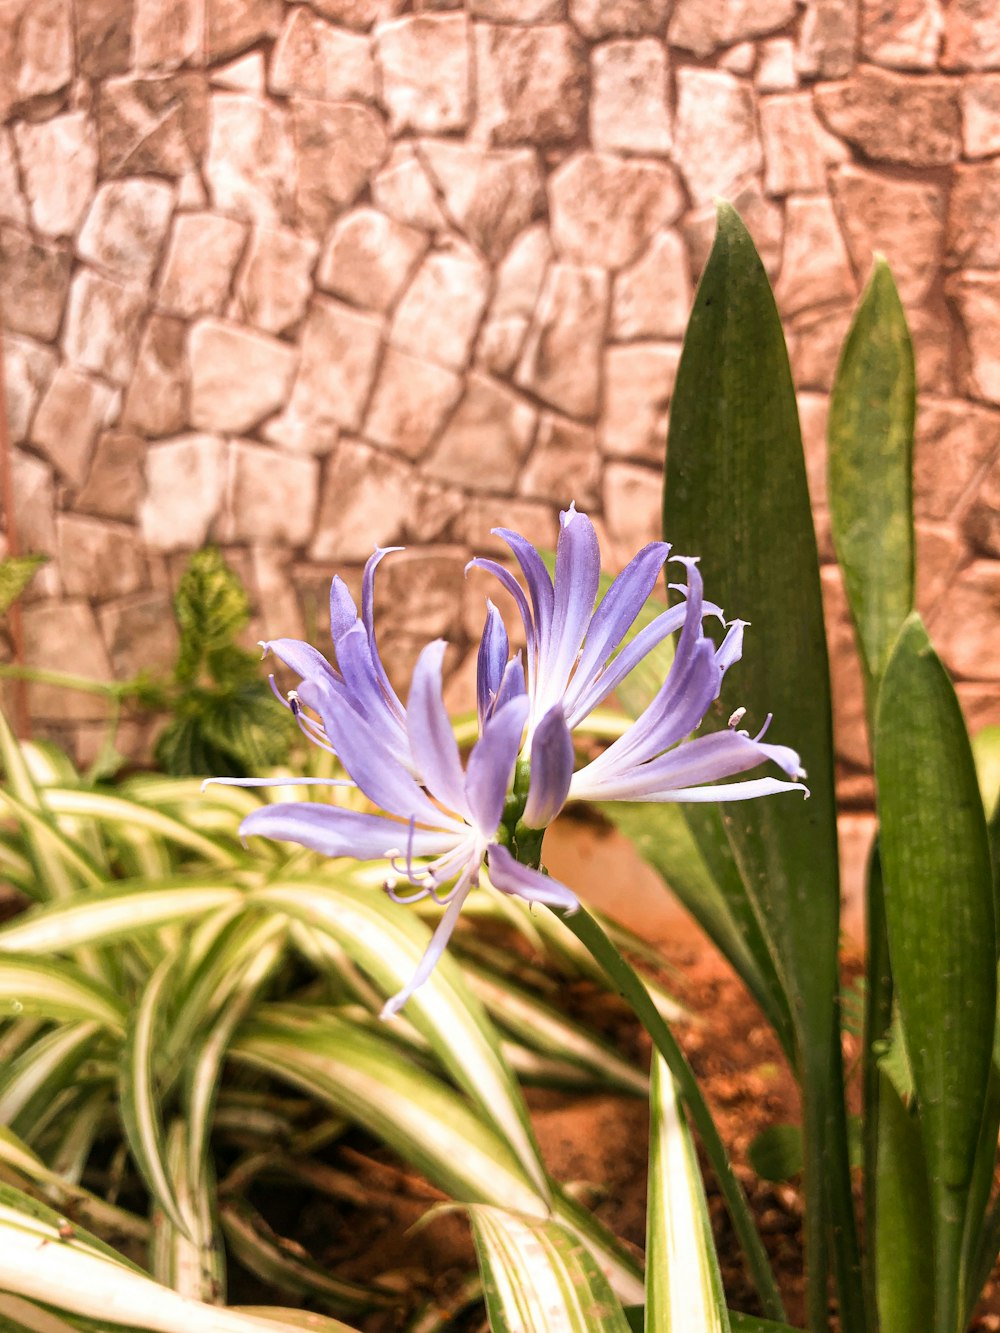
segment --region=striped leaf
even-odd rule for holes
[[[478,1205],[468,1208],[492,1333],[628,1333],[629,1325],[620,1304],[589,1250],[576,1236],[554,1220],[522,1215],[497,1207]]]
[[[89,977],[73,964],[54,957],[36,957],[29,954],[0,953],[0,1017],[40,1017],[57,1022],[94,1022],[120,1034],[124,1030],[125,1005],[110,989]]]
[[[42,1112],[49,1107],[59,1092],[71,1084],[77,1069],[91,1052],[100,1033],[99,1025],[91,1022],[66,1025],[42,1036],[0,1069],[0,1122],[9,1126],[24,1137],[30,1137]]]
[[[661,1055],[654,1053],[651,1075],[651,1114],[649,1188],[647,1220],[646,1333],[729,1333],[730,1326],[702,1180],[691,1134],[679,1105],[673,1078]]]
[[[249,857],[241,851],[238,843],[206,836],[160,810],[102,792],[87,789],[51,788],[44,792],[43,801],[48,810],[57,815],[74,815],[144,830],[186,847],[210,864],[228,868],[248,863]]]
[[[168,1215],[158,1208],[153,1211],[153,1238],[150,1250],[150,1266],[154,1277],[184,1296],[214,1304],[224,1303],[226,1288],[226,1262],[220,1233],[216,1223],[214,1182],[210,1172],[199,1164],[199,1178],[192,1178],[189,1169],[188,1127],[181,1119],[174,1119],[167,1134],[165,1165],[179,1208],[187,1221],[187,1232],[179,1230]]]

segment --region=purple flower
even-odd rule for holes
[[[526,640],[526,686],[530,702],[525,748],[530,756],[531,788],[522,819],[531,828],[549,823],[567,799],[693,802],[746,799],[788,790],[807,790],[800,782],[766,777],[717,786],[713,785],[771,760],[793,780],[804,776],[797,754],[790,748],[762,743],[763,729],[754,739],[733,724],[722,732],[689,739],[719,695],[725,670],[740,658],[745,621],[733,620],[719,647],[703,632],[705,617],[723,618],[719,608],[703,600],[701,578],[694,559],[679,559],[686,572],[685,601],[659,615],[625,644],[627,635],[651,593],[669,554],[669,545],[655,541],[643,548],[617,577],[599,603],[600,552],[592,522],[573,507],[562,513],[553,580],[537,550],[521,536],[504,528],[495,530],[510,546],[527,584],[527,596],[512,574],[494,560],[474,560],[472,564],[493,572],[513,597],[523,621]],[[657,644],[676,629],[681,631],[672,667],[654,699],[629,729],[597,758],[574,773],[571,732]],[[480,712],[502,670],[498,631],[494,628],[487,683],[481,689]]]

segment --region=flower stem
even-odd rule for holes
[[[622,956],[594,917],[582,907],[573,914],[559,909],[558,914],[604,970],[619,992],[629,1003],[671,1071],[690,1119],[700,1138],[723,1195],[747,1263],[749,1275],[759,1295],[765,1318],[784,1323],[786,1316],[762,1242],[756,1229],[746,1197],[736,1177],[706,1102],[683,1052],[656,1008],[640,977]]]

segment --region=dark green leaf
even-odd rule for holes
[[[178,682],[195,682],[204,669],[211,654],[217,654],[231,644],[236,636],[249,622],[250,612],[246,594],[238,578],[216,548],[205,548],[192,556],[179,583],[174,602],[174,609],[180,635],[180,649],[175,672]]]
[[[18,599],[28,586],[39,568],[48,561],[49,557],[43,554],[33,554],[21,556],[12,556],[0,561],[0,615],[6,614],[12,604]]]
[[[875,1280],[878,1310],[882,1327],[895,1333],[926,1333],[928,1313],[934,1305],[932,1214],[919,1123],[901,1100],[892,1079],[880,1074],[878,1133],[876,1156],[877,1185],[874,1236]]]
[[[769,1126],[755,1136],[748,1148],[748,1159],[755,1172],[764,1179],[774,1182],[786,1181],[801,1172],[803,1165],[802,1131],[800,1126],[791,1124],[777,1124]]]

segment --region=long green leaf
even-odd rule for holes
[[[51,957],[45,958],[0,952],[0,1016],[38,1016],[58,1022],[94,1021],[120,1034],[125,1020],[125,1006],[114,993],[65,960]]]
[[[663,531],[676,550],[700,557],[707,596],[751,623],[743,660],[727,674],[717,715],[720,725],[737,707],[746,707],[754,727],[775,710],[772,738],[799,749],[809,776],[811,800],[786,795],[721,807],[723,820],[755,911],[789,1000],[798,1035],[798,1065],[804,1097],[810,1326],[817,1333],[826,1333],[827,1236],[833,1233],[844,1333],[865,1327],[850,1185],[837,1018],[839,890],[830,690],[817,557],[794,392],[781,325],[766,274],[747,231],[730,205],[719,205],[716,240],[697,291],[672,398],[666,469]]]
[[[212,865],[231,867],[248,863],[248,857],[236,844],[204,835],[159,810],[108,793],[85,789],[49,788],[44,791],[44,805],[55,814],[80,816],[142,829],[185,846]]]
[[[40,1116],[58,1094],[72,1083],[75,1072],[90,1053],[100,1032],[99,1026],[91,1021],[63,1026],[40,1037],[0,1070],[0,1122],[8,1125],[22,1136],[31,1138]]]
[[[892,1082],[882,1073],[879,1094],[876,1209],[874,1219],[875,1281],[880,1326],[895,1333],[926,1333],[928,1312],[934,1309],[934,1248],[931,1224],[932,1212],[919,1121],[903,1104]]]
[[[649,1194],[647,1217],[646,1333],[729,1333],[730,1325],[705,1196],[693,1140],[680,1107],[672,1075],[662,1056],[655,1052],[652,1066]]]
[[[159,1208],[153,1211],[153,1242],[150,1249],[152,1275],[183,1296],[215,1304],[224,1304],[226,1287],[225,1253],[215,1215],[214,1181],[200,1162],[198,1178],[192,1179],[189,1169],[188,1128],[182,1120],[176,1118],[167,1130],[165,1166],[180,1209],[187,1222],[187,1234],[176,1227],[170,1217]]]
[[[468,1207],[492,1333],[628,1333],[629,1327],[622,1308],[588,1249],[571,1232],[557,1222],[482,1204]]]
[[[916,1089],[933,1202],[936,1269],[934,1328],[937,1333],[954,1333],[964,1303],[961,1242],[983,1120],[992,1058],[996,1007],[996,934],[991,863],[984,814],[971,752],[956,694],[915,613],[907,621],[890,658],[879,699],[875,750],[888,939],[897,999]],[[975,1231],[981,1219],[969,1219]]]

